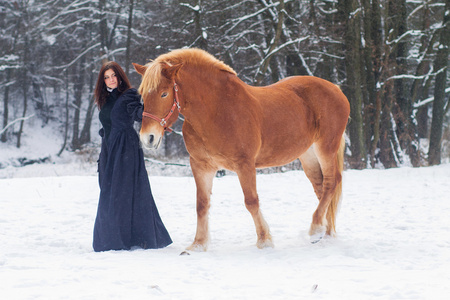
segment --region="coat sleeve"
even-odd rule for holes
[[[127,111],[130,116],[133,120],[138,122],[142,122],[143,105],[142,104],[140,100],[140,96],[135,89],[131,89],[127,91],[126,97],[127,107]]]

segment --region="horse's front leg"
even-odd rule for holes
[[[246,167],[242,166],[240,170],[237,172],[242,189],[244,194],[246,207],[251,214],[253,218],[255,224],[257,236],[257,247],[261,249],[268,247],[274,247],[268,224],[266,222],[261,212],[259,204],[259,200],[256,188],[256,169],[252,166]]]
[[[212,185],[216,170],[207,164],[206,163],[197,161],[191,158],[190,160],[191,166],[195,181],[197,190],[197,229],[194,241],[186,250],[199,251],[206,251],[209,243],[209,237],[208,214],[210,206],[210,198],[212,191]]]

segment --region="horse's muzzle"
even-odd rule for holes
[[[156,150],[160,147],[162,139],[162,137],[161,135],[149,134],[141,134],[140,139],[142,144],[144,148],[148,149],[152,149]]]

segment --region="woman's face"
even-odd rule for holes
[[[113,89],[114,89],[118,87],[118,79],[113,69],[109,69],[105,71],[104,76],[105,83],[108,88]]]

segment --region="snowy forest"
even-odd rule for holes
[[[133,69],[131,62],[144,64],[164,53],[177,48],[194,47],[204,49],[232,67],[244,82],[254,85],[267,85],[292,75],[312,75],[326,79],[340,86],[351,104],[351,114],[347,129],[347,143],[346,160],[348,168],[359,169],[378,167],[391,168],[406,164],[414,167],[439,164],[450,159],[449,71],[450,21],[450,0],[184,0],[107,0],[0,0],[0,145],[8,144],[20,148],[27,122],[32,118],[39,120],[40,128],[53,125],[61,143],[61,152],[79,150],[89,146],[98,128],[91,128],[98,111],[93,101],[94,84],[103,61],[114,60],[122,66],[135,87],[139,87],[140,77]],[[173,133],[165,137],[163,154],[175,158],[187,157],[181,135]],[[175,129],[183,125],[181,117]]]

